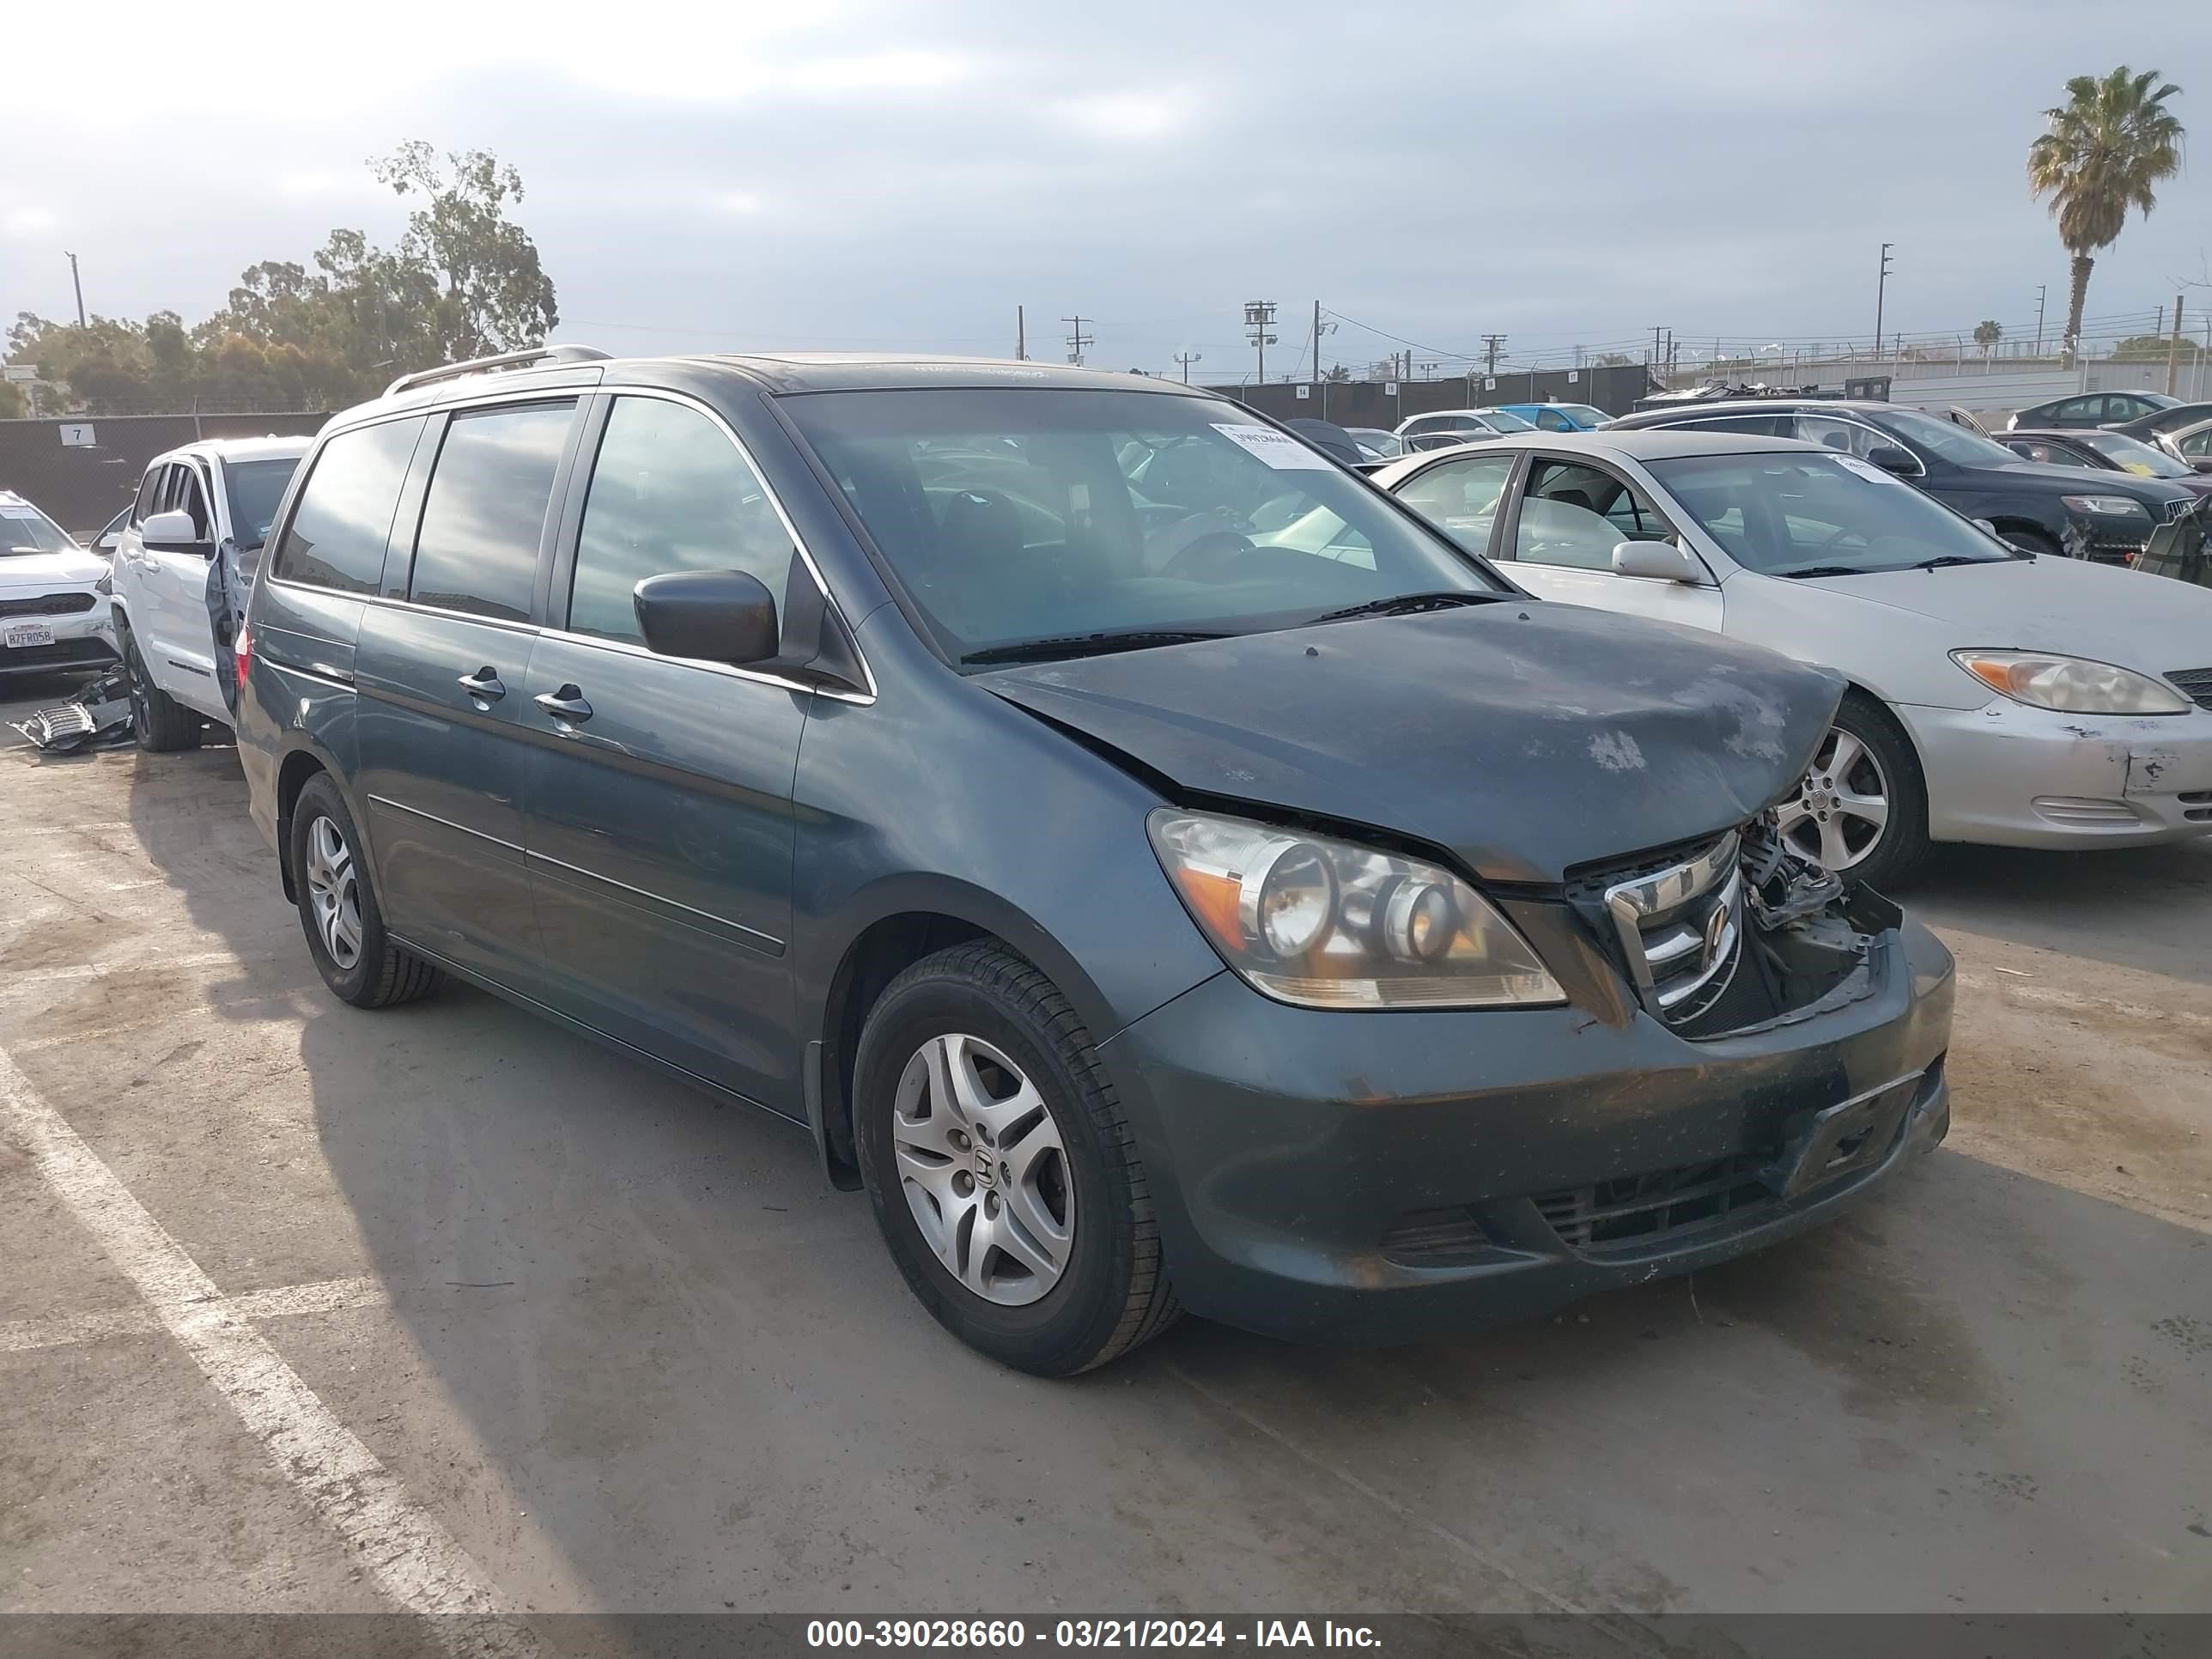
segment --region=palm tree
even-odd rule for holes
[[[2077,348],[2093,255],[2117,240],[2130,206],[2147,216],[2154,206],[2154,186],[2179,173],[2185,129],[2165,103],[2181,90],[2154,70],[2135,75],[2123,64],[2104,77],[2076,76],[2066,82],[2067,103],[2045,112],[2050,130],[2034,140],[2027,155],[2027,175],[2033,196],[2048,196],[2063,244],[2071,256],[2069,308],[2063,350],[2070,357]]]
[[[2001,324],[1993,319],[1984,319],[1978,324],[1973,331],[1973,338],[1983,351],[1985,361],[1989,359],[1995,347],[2002,338],[2002,331]]]

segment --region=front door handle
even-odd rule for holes
[[[533,701],[548,714],[573,723],[581,723],[591,719],[593,711],[576,684],[569,684],[561,686],[556,692],[538,695]]]
[[[486,665],[474,674],[459,677],[458,684],[472,696],[488,702],[496,702],[505,696],[506,689],[494,667]]]

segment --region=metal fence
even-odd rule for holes
[[[88,535],[101,527],[131,500],[147,465],[157,454],[201,438],[313,434],[328,419],[328,412],[100,416],[0,421],[0,487],[26,496],[72,534]]]

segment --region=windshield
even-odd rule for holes
[[[25,502],[0,503],[0,555],[13,556],[81,550],[75,540],[37,509]]]
[[[1336,463],[1233,404],[1201,398],[1121,391],[1036,388],[846,392],[791,395],[781,401],[951,656],[999,655],[1108,634],[1242,634],[1300,624],[1334,611],[1418,593],[1502,592],[1483,572]]]
[[[241,550],[251,551],[263,546],[289,481],[298,465],[298,458],[282,458],[226,464],[224,468],[234,533]]]
[[[2184,400],[2170,394],[2146,392],[2135,394],[2159,409],[2170,409],[2181,406]]]
[[[2142,476],[2161,478],[2193,477],[2194,470],[2150,445],[2118,433],[2087,429],[2075,434],[2079,441],[2118,465],[2124,470]]]
[[[1992,440],[1950,422],[1911,410],[1882,410],[1874,416],[1876,423],[1958,465],[1974,467],[2021,465],[2021,458]]]
[[[2000,562],[2014,556],[1972,525],[1923,492],[1854,456],[1774,453],[1650,460],[1646,465],[1680,505],[1740,565],[1767,575],[1863,574],[1911,568],[1935,560],[1961,562]]]
[[[1528,420],[1501,409],[1492,409],[1473,411],[1495,431],[1501,433],[1521,433],[1536,431],[1536,427]]]
[[[1557,408],[1564,414],[1584,426],[1594,428],[1609,424],[1613,418],[1591,405],[1558,404]]]

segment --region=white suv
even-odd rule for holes
[[[110,666],[114,655],[106,639],[109,607],[106,587],[106,567],[23,496],[0,489],[0,677],[40,675]]]
[[[142,748],[156,751],[198,747],[207,720],[228,724],[234,683],[230,643],[268,532],[299,461],[313,445],[310,437],[204,441],[174,449],[152,461],[116,544],[112,570],[115,639],[128,674],[135,732]]]

